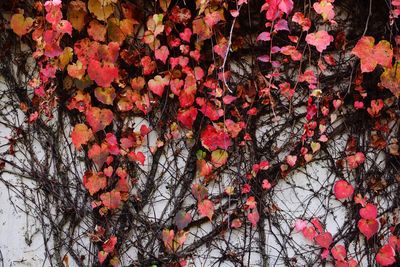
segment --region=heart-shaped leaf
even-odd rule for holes
[[[88,123],[91,127],[94,133],[95,133],[101,130],[104,130],[106,126],[110,125],[113,120],[113,113],[111,110],[107,109],[102,109],[95,107],[90,107],[86,112],[86,118]]]
[[[375,219],[360,219],[358,223],[358,227],[361,233],[365,236],[366,236],[367,240],[371,238],[374,234],[376,234],[379,229],[379,224],[377,220]]]
[[[344,180],[340,180],[336,182],[334,186],[334,193],[337,199],[341,199],[348,198],[352,196],[354,192],[354,190],[353,186],[346,181]]]

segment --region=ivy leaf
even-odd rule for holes
[[[86,3],[81,1],[82,0],[73,0],[75,1],[71,1],[68,5],[67,16],[69,22],[71,23],[73,28],[79,31],[81,31],[84,27],[86,23],[87,11],[86,7]]]
[[[336,182],[335,181],[334,189],[334,193],[337,199],[341,199],[348,198],[352,196],[354,192],[354,190],[353,186],[346,181],[344,180],[340,180]]]
[[[89,159],[92,159],[99,169],[101,168],[107,159],[109,152],[108,145],[105,143],[100,144],[102,145],[95,144],[89,149],[88,154]]]
[[[193,184],[191,190],[192,193],[199,202],[200,202],[208,196],[208,192],[207,188],[200,184]]]
[[[358,227],[361,233],[365,236],[366,236],[367,240],[371,238],[372,236],[376,234],[379,229],[379,224],[377,220],[375,219],[360,219],[358,222]]]
[[[389,42],[385,40],[381,40],[375,47],[374,45],[375,39],[370,36],[363,36],[357,43],[355,47],[353,48],[352,53],[353,54],[360,58],[361,64],[361,72],[372,72],[376,68],[377,64],[379,64],[385,67],[390,67],[393,55],[393,51]]]
[[[97,17],[97,19],[101,20],[102,21],[106,21],[108,17],[112,16],[111,15],[114,11],[114,9],[112,5],[108,4],[103,5],[101,0],[89,0],[88,3],[88,7],[89,11]]]
[[[365,207],[361,208],[359,212],[360,216],[364,219],[376,219],[377,215],[377,208],[374,204],[368,203]]]
[[[381,85],[386,88],[390,90],[395,97],[400,97],[400,62],[396,62],[393,67],[387,68],[385,68],[385,70],[382,74],[380,78],[381,80]]]
[[[335,13],[333,9],[334,8],[332,4],[329,0],[322,0],[322,1],[314,3],[313,6],[314,10],[319,14],[322,16],[324,21],[333,19],[335,15]]]
[[[333,36],[329,35],[327,31],[322,30],[317,32],[308,34],[305,39],[308,44],[311,45],[315,46],[317,50],[318,51],[322,53],[329,45],[334,39]]]
[[[159,75],[157,75],[154,77],[155,78],[148,81],[148,86],[151,92],[161,97],[163,95],[164,91],[165,88],[168,83],[168,79]]]
[[[210,222],[212,219],[212,217],[214,213],[214,206],[213,202],[207,199],[206,199],[204,200],[203,200],[198,203],[198,207],[199,213],[201,216],[205,216],[209,218]]]
[[[229,136],[225,131],[221,129],[217,129],[213,126],[211,125],[207,125],[201,134],[201,141],[203,146],[210,151],[213,151],[219,148],[226,150],[232,145],[231,140]]]
[[[164,45],[154,51],[155,58],[159,60],[165,64],[167,60],[169,55],[169,51],[168,47]]]
[[[115,89],[112,87],[105,87],[107,88],[101,87],[97,87],[94,92],[96,98],[102,103],[106,105],[112,105],[114,100],[116,96]]]
[[[89,24],[87,28],[87,32],[88,34],[93,40],[101,42],[104,42],[106,39],[107,28],[97,20],[92,20]]]
[[[14,14],[11,18],[10,22],[10,26],[13,31],[20,37],[28,33],[32,26],[34,21],[33,19],[29,17],[25,18],[23,14]]]
[[[104,193],[100,195],[100,198],[104,206],[110,209],[117,209],[121,203],[121,196],[120,192],[116,191],[112,190],[114,191]]]
[[[117,237],[113,236],[111,236],[108,240],[103,243],[102,247],[104,251],[108,253],[112,253],[114,250],[115,246],[117,242]]]
[[[90,107],[86,112],[86,119],[88,123],[91,127],[94,133],[95,133],[106,128],[105,127],[111,124],[113,120],[113,113],[111,110],[107,109],[101,109],[97,107]]]
[[[256,227],[259,220],[259,212],[258,214],[257,210],[253,210],[253,212],[250,212],[247,216],[248,219],[254,228]]]
[[[211,161],[215,168],[218,168],[226,164],[228,158],[228,154],[225,150],[217,149],[219,150],[214,150],[211,154]]]
[[[187,109],[179,109],[177,117],[177,120],[185,126],[186,128],[191,129],[193,125],[193,124],[196,119],[198,112],[196,108],[192,106],[193,107],[191,107]]]
[[[395,255],[395,251],[393,247],[391,245],[387,244],[385,245],[379,249],[379,251],[376,256],[376,262],[382,266],[388,266],[393,264],[396,262]]]
[[[99,251],[98,254],[99,263],[102,264],[107,258],[109,253],[108,253],[104,251]]]
[[[111,83],[116,79],[118,78],[118,68],[111,63],[102,63],[98,60],[90,59],[88,67],[88,74],[91,79],[96,82],[99,86],[104,87],[110,87]]]
[[[89,140],[92,139],[93,135],[92,130],[88,128],[85,124],[76,124],[73,131],[72,130],[71,137],[72,141],[77,150],[79,150],[81,149],[81,145],[86,145]]]
[[[346,257],[347,254],[346,249],[343,245],[337,244],[339,245],[334,246],[331,250],[332,255],[335,260],[340,261],[344,261]]]
[[[331,244],[333,240],[331,233],[327,232],[323,233],[322,233],[316,236],[315,239],[316,243],[323,248],[324,248],[328,249]]]
[[[86,172],[83,178],[83,181],[84,187],[88,190],[90,195],[93,196],[93,195],[101,190],[106,188],[107,184],[107,180],[106,176],[102,173],[100,172],[98,173]]]

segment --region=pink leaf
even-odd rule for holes
[[[334,193],[337,199],[342,199],[347,198],[352,196],[354,192],[354,190],[353,186],[346,181],[344,180],[340,180],[336,182],[334,186]]]
[[[311,33],[306,36],[306,42],[310,45],[312,45],[316,47],[317,51],[322,52],[325,50],[334,39],[333,36],[329,35],[327,31],[322,30],[315,33]]]

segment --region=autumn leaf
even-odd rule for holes
[[[116,191],[112,190],[114,191],[104,193],[100,195],[100,198],[104,206],[110,209],[116,209],[120,206],[121,202],[121,196],[120,192]]]
[[[89,11],[97,17],[97,19],[101,20],[102,21],[106,21],[108,17],[110,17],[114,10],[113,6],[110,4],[103,5],[101,0],[89,0],[88,3],[88,7]]]
[[[365,207],[361,208],[359,212],[360,216],[364,219],[376,219],[377,215],[377,208],[374,204],[368,203]]]
[[[86,118],[88,123],[91,127],[94,133],[95,133],[106,128],[105,127],[111,124],[113,120],[113,113],[111,110],[107,109],[101,109],[97,107],[90,107],[86,112]]]
[[[177,117],[177,120],[185,126],[186,128],[191,129],[193,124],[196,119],[198,112],[196,108],[192,106],[193,107],[191,107],[187,109],[179,109]]]
[[[352,196],[354,192],[354,190],[353,186],[346,181],[344,180],[340,180],[336,182],[335,181],[334,189],[334,193],[337,199],[341,199],[348,198]]]
[[[102,103],[106,105],[112,105],[114,100],[116,96],[115,89],[112,87],[105,87],[107,88],[101,87],[97,87],[94,92],[96,98]]]
[[[331,233],[327,232],[319,234],[315,238],[315,242],[320,246],[323,248],[324,248],[328,249],[331,244],[333,240]]]
[[[203,146],[209,150],[212,151],[216,150],[218,148],[222,148],[220,149],[226,150],[232,145],[231,140],[229,136],[226,132],[221,129],[217,129],[211,125],[207,125],[205,129],[203,131],[201,135],[201,141]]]
[[[92,139],[93,135],[92,130],[87,127],[86,125],[81,123],[82,124],[76,124],[73,131],[72,130],[71,137],[72,141],[77,150],[79,150],[81,149],[81,145],[86,145],[89,140]]]
[[[381,40],[377,45],[374,45],[375,41],[374,37],[368,36],[363,36],[357,43],[355,47],[353,48],[352,53],[353,54],[360,58],[361,64],[361,72],[372,72],[376,68],[377,64],[379,64],[387,68],[391,66],[392,59],[393,55],[393,51],[389,42],[385,40]]]
[[[13,31],[20,37],[28,33],[32,26],[34,21],[33,19],[29,17],[25,18],[23,14],[14,14],[11,18],[10,22],[10,26]]]
[[[214,213],[214,206],[213,202],[207,199],[206,199],[204,200],[203,200],[198,203],[198,207],[199,213],[201,216],[205,216],[209,218],[210,222],[212,219],[212,217]]]
[[[395,251],[393,247],[391,245],[387,244],[385,245],[379,249],[379,251],[376,256],[376,260],[379,265],[384,266],[388,266],[394,264],[396,261],[395,255]]]
[[[87,14],[86,3],[80,0],[73,0],[75,1],[71,1],[68,5],[67,16],[68,20],[72,25],[73,28],[79,31],[81,31],[84,27],[86,23]]]
[[[83,183],[85,187],[89,192],[91,196],[103,189],[105,189],[107,185],[107,177],[102,173],[100,172],[98,173],[86,172],[83,178]]]
[[[156,75],[154,78],[149,80],[148,82],[148,86],[151,92],[161,97],[163,95],[165,87],[168,85],[168,81],[170,81],[165,77],[163,77],[159,75]]]
[[[334,246],[331,250],[332,255],[334,259],[340,261],[344,261],[346,257],[347,254],[346,249],[343,245],[337,244],[339,245]]]
[[[161,46],[161,47],[155,50],[154,52],[155,58],[159,60],[165,64],[166,64],[167,59],[169,55],[169,50],[167,46]]]
[[[109,154],[109,152],[108,145],[105,143],[100,144],[102,145],[95,144],[89,149],[88,154],[89,159],[92,159],[94,162],[98,167],[100,169],[105,162]]]
[[[318,51],[322,53],[329,45],[334,39],[333,36],[329,35],[327,31],[322,30],[317,32],[308,34],[305,39],[308,44],[311,45],[315,46],[317,50]]]
[[[218,168],[226,164],[228,158],[228,154],[225,150],[217,149],[219,150],[214,150],[211,154],[211,161],[215,168]]]
[[[328,20],[332,20],[334,18],[335,14],[334,9],[333,11],[333,6],[330,0],[322,0],[319,2],[317,2],[313,4],[313,7],[316,12],[322,16],[324,21]]]
[[[90,59],[88,67],[88,74],[91,79],[96,82],[99,86],[104,87],[110,87],[111,83],[116,79],[118,78],[118,68],[111,63],[102,63],[99,61],[94,59]]]
[[[382,86],[390,90],[394,96],[399,97],[400,97],[400,62],[398,61],[392,66],[394,67],[385,68],[385,70],[381,75],[380,77]]]
[[[87,32],[88,34],[93,40],[101,42],[104,42],[106,39],[107,28],[97,20],[92,20],[89,24],[87,28]]]
[[[247,217],[249,221],[252,225],[253,228],[257,227],[257,224],[259,220],[259,213],[256,211],[258,210],[254,210],[248,214]]]
[[[376,234],[379,229],[379,224],[377,220],[375,219],[360,219],[357,225],[361,233],[365,236],[366,236],[367,240],[371,238],[372,236]]]

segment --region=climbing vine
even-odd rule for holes
[[[22,187],[2,177],[3,184],[25,198],[41,223],[47,255],[52,266],[69,266],[71,260],[79,266],[230,266],[319,266],[329,263],[339,266],[394,266],[399,262],[400,240],[399,207],[399,115],[400,77],[399,30],[400,0],[379,0],[359,1],[331,0],[309,1],[279,0],[164,0],[154,1],[104,0],[71,0],[27,1],[12,0],[1,4],[0,71],[4,86],[1,102],[1,124],[12,131],[2,146],[1,172],[31,180],[37,188]],[[281,199],[288,192],[298,198],[302,212],[287,211]],[[310,170],[318,165],[329,171],[322,175]],[[296,178],[299,173],[305,176],[306,184]],[[316,202],[324,210],[312,210]],[[302,194],[310,196],[302,200]]]

